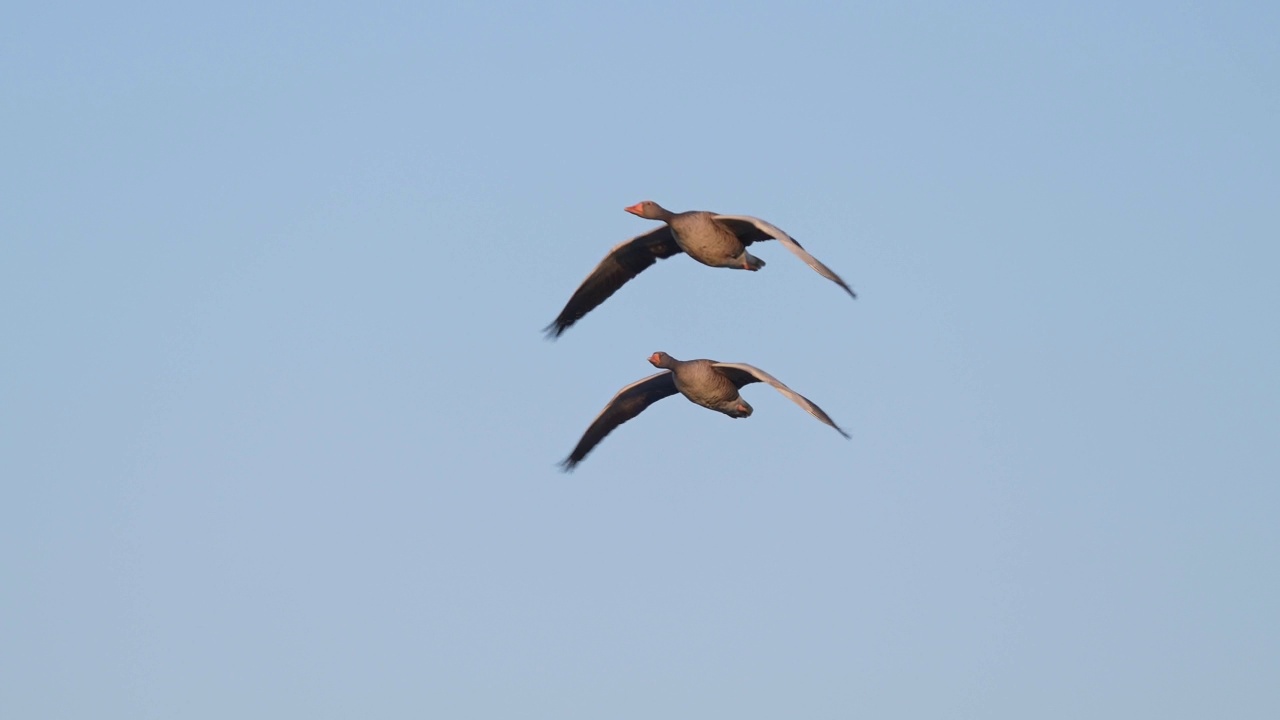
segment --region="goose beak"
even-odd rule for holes
[[[642,214],[641,213],[642,203],[638,203],[634,205],[623,209],[627,212],[638,216]]]

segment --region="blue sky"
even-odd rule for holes
[[[804,3],[287,4],[21,3],[0,28],[0,331],[0,716],[17,718],[436,717],[1272,718],[1280,711],[1280,373],[1280,249],[1280,59],[1277,6],[1265,3],[905,3],[843,7]],[[761,273],[712,270],[678,256],[647,271],[552,344],[540,332],[607,248],[652,226],[621,209],[644,198],[672,207],[758,215],[787,230],[860,292],[856,303],[776,245],[760,247]],[[741,422],[670,399],[610,435],[572,475],[555,468],[612,393],[653,370],[644,359],[655,351],[758,365],[817,402],[854,436],[848,442],[763,385],[746,390],[756,414]]]

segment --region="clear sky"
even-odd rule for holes
[[[1055,2],[901,3],[125,3],[19,2],[0,25],[0,710],[3,718],[1280,718],[1280,44],[1276,3]],[[643,198],[671,207],[757,215],[787,230],[860,292],[855,302],[774,243],[757,248],[769,266],[759,273],[713,270],[677,256],[648,270],[554,343],[540,333],[607,248],[654,225],[622,211]],[[854,437],[846,441],[764,385],[746,389],[756,414],[736,421],[673,397],[616,431],[571,475],[555,467],[617,389],[654,371],[644,359],[655,351],[758,365],[820,404]]]

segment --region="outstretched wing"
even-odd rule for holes
[[[851,438],[849,434],[837,425],[819,406],[793,390],[766,372],[748,364],[740,363],[715,363],[714,366],[733,382],[739,388],[755,382],[764,382],[772,386],[819,420],[835,429],[846,438]]]
[[[672,372],[664,371],[635,382],[623,388],[613,397],[588,428],[572,452],[561,464],[564,470],[572,470],[602,440],[618,426],[635,417],[656,401],[677,393]]]
[[[856,294],[837,274],[806,251],[800,244],[779,228],[761,219],[743,215],[717,215],[713,218],[733,232],[744,245],[749,245],[753,242],[775,239],[821,275],[839,285],[852,297],[856,298]]]
[[[551,339],[558,337],[569,327],[603,302],[627,282],[657,261],[681,252],[668,226],[664,225],[647,233],[637,236],[615,246],[580,285],[555,320],[545,330]]]

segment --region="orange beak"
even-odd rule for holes
[[[638,216],[641,214],[641,208],[643,203],[641,202],[629,207],[624,208],[625,211]]]
[[[655,353],[651,355],[648,359],[651,364],[657,365],[659,361],[658,355],[655,351]]]

